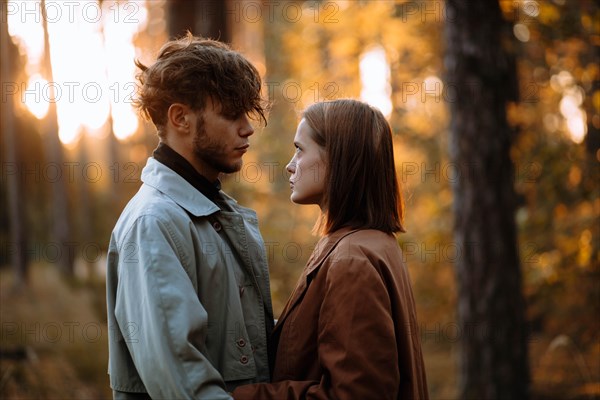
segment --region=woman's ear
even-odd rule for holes
[[[184,134],[188,133],[190,129],[190,122],[191,112],[190,108],[186,105],[178,103],[172,103],[167,112],[167,122],[176,132]]]

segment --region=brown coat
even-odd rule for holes
[[[277,349],[274,364],[273,383],[242,386],[233,391],[235,399],[358,399],[362,400],[407,399],[428,399],[428,394],[413,296],[408,274],[402,259],[402,254],[394,236],[375,230],[350,230],[345,227],[321,239],[311,257],[273,332],[272,338]]]

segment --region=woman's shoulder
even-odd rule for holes
[[[374,258],[388,258],[391,256],[395,258],[401,255],[400,248],[396,238],[393,234],[387,233],[379,230],[369,229],[360,229],[351,231],[343,236],[329,255],[337,259],[347,258],[357,260],[363,259],[372,262]]]
[[[403,257],[398,243],[394,235],[377,230],[361,229],[345,235],[340,239],[321,265],[320,278],[330,283],[335,282],[346,284],[353,283],[364,285],[368,282],[381,282],[384,276],[395,275],[404,269]]]
[[[344,236],[338,243],[338,247],[342,246],[342,247],[346,246],[350,249],[359,251],[361,250],[382,248],[391,246],[396,248],[398,245],[395,235],[374,229],[357,229]]]

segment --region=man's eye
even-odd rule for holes
[[[234,121],[240,118],[244,113],[242,112],[232,112],[224,115],[226,119],[233,121]]]

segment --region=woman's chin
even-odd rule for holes
[[[290,196],[290,200],[294,203],[300,205],[318,205],[319,203],[318,199],[317,199],[310,197],[303,197],[298,195],[298,193],[293,192]]]
[[[290,196],[290,199],[293,203],[298,204],[306,204],[305,199],[304,199],[295,192],[292,192]]]

